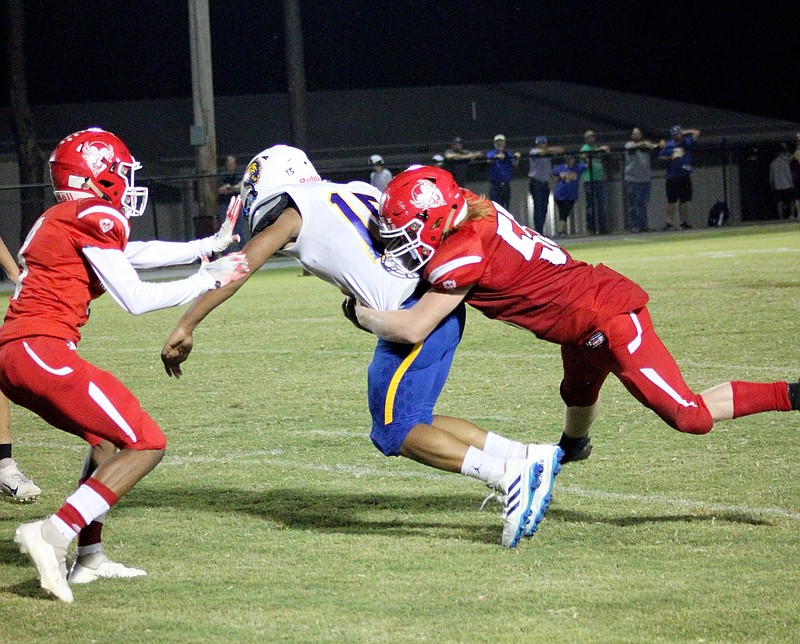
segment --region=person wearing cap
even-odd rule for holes
[[[556,165],[552,170],[552,175],[557,179],[553,194],[559,217],[556,237],[560,238],[568,235],[568,221],[579,195],[579,177],[586,169],[586,164],[578,161],[574,155],[568,153],[563,164]]]
[[[391,171],[384,167],[384,160],[379,154],[374,154],[369,157],[369,162],[372,167],[372,170],[370,176],[370,184],[380,190],[383,191],[386,186],[393,177]]]
[[[650,198],[652,177],[651,156],[651,151],[660,145],[644,138],[641,128],[635,127],[631,130],[630,140],[625,143],[624,187],[628,206],[628,230],[635,233],[648,231],[648,218],[647,209]],[[661,145],[665,144],[662,140]]]
[[[464,148],[462,138],[457,136],[451,141],[451,147],[446,150],[443,155],[445,162],[444,168],[450,172],[458,184],[464,186],[467,181],[468,169],[469,163],[483,157],[483,153],[470,150]]]
[[[431,160],[433,165],[437,167],[444,167],[445,163],[445,160],[443,155],[437,153],[437,154],[432,155]]]
[[[692,199],[692,185],[691,180],[692,164],[690,151],[700,134],[698,129],[689,129],[683,128],[679,125],[675,125],[670,128],[671,139],[667,141],[657,157],[667,162],[666,175],[666,190],[667,202],[666,223],[663,230],[688,229],[692,226],[687,222],[688,210],[688,204]],[[678,202],[679,221],[675,221],[675,206]]]
[[[590,129],[584,133],[584,144],[580,149],[582,161],[586,164],[587,168],[580,178],[584,186],[586,201],[586,217],[587,229],[594,234],[608,234],[606,213],[607,209],[607,193],[605,181],[605,173],[601,156],[610,153],[610,148],[606,145],[597,145],[594,131]]]
[[[498,134],[494,136],[494,148],[485,154],[489,164],[488,173],[489,185],[489,199],[507,209],[509,207],[511,191],[511,183],[513,167],[517,166],[521,155],[517,152],[510,152],[506,150],[506,137],[502,134]]]
[[[535,138],[535,146],[529,150],[529,190],[533,200],[533,214],[534,228],[538,233],[543,233],[548,209],[551,190],[552,164],[552,156],[564,154],[564,148],[559,146],[549,146],[547,136],[540,135]]]

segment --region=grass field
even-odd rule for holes
[[[14,408],[15,458],[45,492],[34,505],[0,504],[0,642],[330,641],[349,642],[666,642],[800,642],[800,415],[769,413],[719,424],[707,437],[678,434],[641,406],[612,377],[603,388],[603,411],[592,432],[595,449],[589,461],[567,465],[557,479],[553,504],[537,535],[512,552],[501,547],[499,506],[478,510],[486,491],[478,482],[379,454],[369,442],[365,374],[375,340],[341,318],[337,290],[293,268],[261,272],[196,331],[194,352],[178,381],[165,377],[159,358],[160,346],[181,312],[175,309],[133,318],[106,297],[96,302],[79,349],[84,357],[121,377],[163,427],[171,441],[164,461],[112,510],[105,532],[107,552],[115,559],[148,570],[146,579],[101,581],[76,588],[73,606],[48,599],[12,539],[17,524],[54,512],[71,490],[86,450],[77,439],[49,427],[24,409]],[[577,258],[608,264],[642,284],[651,296],[650,310],[659,333],[683,369],[687,382],[698,391],[728,379],[796,379],[800,370],[800,223],[746,228],[626,237],[602,242],[564,244]],[[470,311],[465,336],[437,409],[526,441],[554,442],[561,433],[560,366],[558,347]]]

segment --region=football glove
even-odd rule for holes
[[[220,288],[234,281],[246,276],[249,271],[248,263],[245,254],[241,252],[228,254],[212,262],[210,262],[204,257],[198,273],[208,285],[208,289],[213,289]]]
[[[239,234],[233,234],[234,228],[242,208],[241,196],[237,195],[232,197],[227,210],[225,220],[218,231],[210,238],[211,244],[211,248],[214,253],[220,253],[227,249],[231,244],[240,240]]]

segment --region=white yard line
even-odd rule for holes
[[[430,469],[408,470],[403,471],[353,465],[312,463],[280,458],[285,452],[279,448],[247,452],[234,452],[221,455],[195,455],[191,453],[165,456],[159,467],[183,466],[197,464],[212,464],[223,465],[229,463],[241,465],[269,462],[273,466],[309,471],[332,472],[359,478],[442,480],[454,475]],[[774,517],[786,520],[800,522],[800,514],[782,508],[724,504],[669,496],[661,494],[630,494],[588,489],[574,485],[556,486],[555,497],[563,495],[630,502],[652,506],[663,506],[719,514],[728,513]],[[58,449],[77,452],[85,452],[86,448],[79,445],[69,445],[57,446],[52,444],[17,441],[22,445],[35,448]]]

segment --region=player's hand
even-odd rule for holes
[[[222,257],[212,262],[208,262],[207,258],[203,258],[198,274],[204,277],[207,281],[209,286],[209,290],[222,287],[234,281],[244,277],[249,273],[249,268],[246,256],[243,252],[235,252]]]
[[[225,220],[218,231],[212,238],[212,248],[215,253],[219,253],[227,249],[232,243],[240,241],[239,234],[233,234],[234,228],[242,208],[241,196],[237,195],[232,197],[226,212],[226,216]]]
[[[342,311],[345,317],[355,326],[359,329],[371,333],[371,331],[359,323],[356,312],[357,302],[354,296],[347,296],[342,302]]]
[[[166,372],[168,376],[178,378],[183,374],[180,365],[187,359],[193,348],[193,335],[180,327],[176,327],[166,341],[161,353],[161,358]]]

